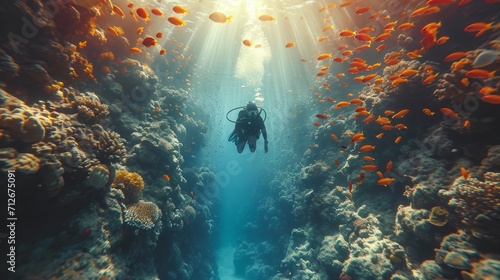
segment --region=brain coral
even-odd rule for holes
[[[113,188],[121,189],[124,194],[126,199],[130,201],[136,199],[141,193],[144,188],[144,183],[143,179],[140,174],[133,172],[129,172],[125,170],[117,170],[114,181],[112,184]]]
[[[161,217],[161,211],[156,204],[152,202],[148,202],[141,200],[136,203],[130,205],[126,208],[124,219],[126,224],[142,229],[147,230],[151,229],[157,225],[157,223]]]

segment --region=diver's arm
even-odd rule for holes
[[[263,118],[260,119],[261,123],[261,130],[263,137],[265,141],[266,144],[268,142],[267,137],[267,133],[265,125],[263,120],[261,119]]]

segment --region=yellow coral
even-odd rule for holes
[[[139,173],[133,172],[129,172],[125,170],[117,170],[114,181],[112,184],[113,188],[121,189],[127,199],[132,200],[138,197],[141,193],[144,188],[144,183],[143,179]]]

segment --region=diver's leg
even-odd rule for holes
[[[243,151],[247,140],[245,138],[241,137],[238,139],[237,148],[238,153],[242,153]]]
[[[254,136],[250,136],[248,140],[249,148],[252,153],[255,152],[256,148],[256,144],[257,138]]]

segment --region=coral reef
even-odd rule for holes
[[[127,206],[127,208],[124,214],[124,222],[129,225],[145,230],[148,230],[160,225],[162,224],[157,222],[160,221],[161,216],[161,212],[157,205],[151,202],[140,200],[133,204]]]

